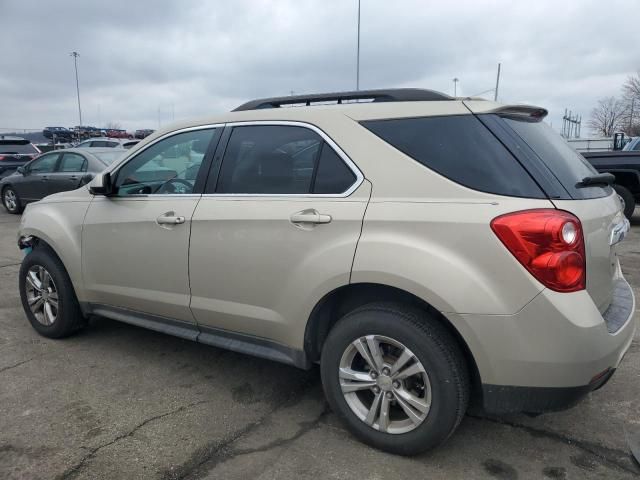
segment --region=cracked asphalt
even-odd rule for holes
[[[532,418],[524,415],[490,418],[476,412],[466,416],[456,434],[442,448],[415,458],[403,458],[375,451],[352,438],[325,404],[317,368],[307,372],[103,319],[92,320],[90,327],[74,337],[59,341],[42,338],[29,326],[20,305],[16,279],[21,255],[14,243],[19,218],[0,212],[0,478],[5,479],[307,479],[331,478],[387,479],[404,478],[531,479],[623,479],[640,477],[640,468],[630,455],[625,437],[640,433],[640,340],[638,336],[611,382],[571,410]],[[640,209],[631,233],[622,246],[623,270],[640,299]]]

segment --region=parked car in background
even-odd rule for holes
[[[143,139],[150,135],[155,131],[151,129],[138,129],[140,130],[136,130],[134,136],[138,139]]]
[[[24,165],[41,153],[39,149],[28,140],[20,137],[0,135],[0,178],[1,178],[13,172],[19,167]]]
[[[86,140],[76,145],[76,148],[121,148],[128,149],[139,143],[140,140],[134,139],[108,138],[102,138],[98,139],[96,138],[94,139]]]
[[[319,362],[324,391],[331,407],[357,437],[380,449],[406,455],[419,453],[445,441],[459,425],[471,400],[491,413],[538,412],[567,408],[609,380],[635,337],[634,295],[621,270],[616,250],[630,228],[608,174],[600,174],[543,121],[548,111],[538,107],[456,98],[430,90],[394,89],[273,98],[251,101],[226,114],[169,128],[100,173],[87,187],[57,194],[27,207],[20,224],[19,246],[26,252],[17,278],[25,316],[39,334],[53,339],[68,336],[85,326],[90,315],[108,317],[203,343],[307,368]]]
[[[613,186],[622,201],[624,213],[627,218],[631,219],[634,213],[636,205],[640,200],[640,144],[636,138],[626,145],[624,150],[604,152],[582,152],[582,154],[593,167],[599,172],[612,174],[615,178]]]
[[[65,127],[46,127],[43,131],[43,136],[51,141],[53,139],[55,134],[56,143],[61,143],[66,141],[70,141],[73,137],[73,132]]]
[[[126,130],[122,129],[107,129],[106,132],[107,136],[113,138],[123,138],[132,139],[133,135],[127,132]]]
[[[9,213],[17,214],[21,212],[26,204],[39,200],[51,194],[75,189],[91,180],[95,174],[103,170],[114,161],[123,156],[127,150],[107,148],[86,150],[74,148],[63,150],[57,150],[42,155],[23,166],[19,167],[15,173],[0,179],[0,196],[3,205]]]

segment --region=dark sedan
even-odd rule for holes
[[[14,173],[0,180],[0,189],[3,205],[9,213],[19,214],[27,203],[39,200],[54,193],[76,189],[91,180],[95,174],[103,170],[111,163],[119,158],[127,152],[123,149],[105,148],[80,149],[72,148],[43,154],[20,168]]]
[[[19,137],[0,135],[0,178],[1,178],[13,172],[20,166],[24,165],[42,152],[32,144],[29,140]]]

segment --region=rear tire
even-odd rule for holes
[[[10,186],[6,186],[2,191],[2,202],[4,206],[8,213],[15,214],[20,214],[23,209],[22,203],[16,191]]]
[[[19,287],[23,308],[28,319],[35,330],[40,334],[49,338],[62,338],[72,334],[86,325],[86,320],[83,316],[74,291],[73,286],[65,269],[58,257],[49,249],[45,247],[38,247],[24,258],[19,273]]]
[[[444,442],[455,430],[465,414],[469,401],[470,383],[468,370],[458,343],[438,319],[425,311],[408,305],[382,302],[365,305],[345,315],[331,330],[323,347],[321,362],[322,383],[330,406],[342,419],[353,434],[364,442],[378,449],[401,455],[414,455],[433,448]],[[408,358],[407,362],[395,371],[398,364]],[[375,350],[381,351],[381,358],[376,359]]]
[[[623,211],[625,216],[630,220],[634,214],[635,206],[635,199],[633,195],[627,188],[617,184],[614,184],[613,187],[617,193],[624,203],[624,207]]]

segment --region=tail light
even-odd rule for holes
[[[535,278],[548,288],[560,292],[572,292],[585,289],[586,279],[585,246],[581,224],[578,218],[568,212],[552,209],[535,209],[506,214],[493,219],[490,227],[511,253]]]
[[[3,161],[6,157],[1,155],[0,156],[0,161]]]

